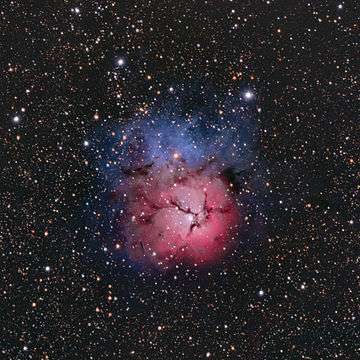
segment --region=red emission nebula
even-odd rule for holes
[[[180,263],[186,263],[194,265],[209,264],[220,260],[232,247],[240,218],[238,209],[229,184],[226,179],[219,175],[214,176],[208,173],[203,169],[195,171],[186,167],[184,162],[171,162],[161,166],[151,165],[132,171],[126,185],[126,216],[123,224],[127,233],[126,248],[131,259],[147,264],[167,268]]]

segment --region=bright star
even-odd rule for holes
[[[245,97],[245,99],[249,100],[253,98],[254,94],[250,91],[246,91],[244,95]]]
[[[125,64],[125,59],[123,58],[119,58],[117,61],[118,66],[124,66]]]

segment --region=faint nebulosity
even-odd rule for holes
[[[34,2],[11,0],[0,9],[1,86],[0,161],[0,293],[0,359],[72,360],[139,359],[356,359],[360,357],[359,310],[360,253],[359,244],[359,66],[360,6],[354,1],[250,1],[228,0],[60,1]]]

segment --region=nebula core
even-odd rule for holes
[[[161,166],[151,165],[134,171],[127,186],[127,218],[131,220],[126,227],[130,240],[126,245],[131,258],[138,260],[144,258],[149,262],[159,265],[167,266],[172,263],[206,264],[220,259],[226,251],[230,249],[240,218],[238,209],[232,194],[230,185],[224,177],[211,175],[204,169],[193,170],[188,168],[185,161],[175,159]],[[175,158],[180,157],[175,152]]]

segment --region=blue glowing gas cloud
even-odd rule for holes
[[[184,113],[179,99],[164,105],[160,108],[154,108],[138,113],[123,126],[118,126],[116,130],[108,130],[112,135],[108,134],[108,143],[103,149],[105,153],[100,162],[107,180],[118,182],[123,176],[123,169],[141,167],[151,162],[160,165],[170,161],[176,153],[191,167],[195,168],[209,163],[217,171],[221,171],[227,168],[233,168],[240,171],[248,168],[257,156],[257,133],[253,109],[243,105],[241,98],[236,96],[231,96],[223,101],[217,100],[215,105],[203,106],[190,112]]]

